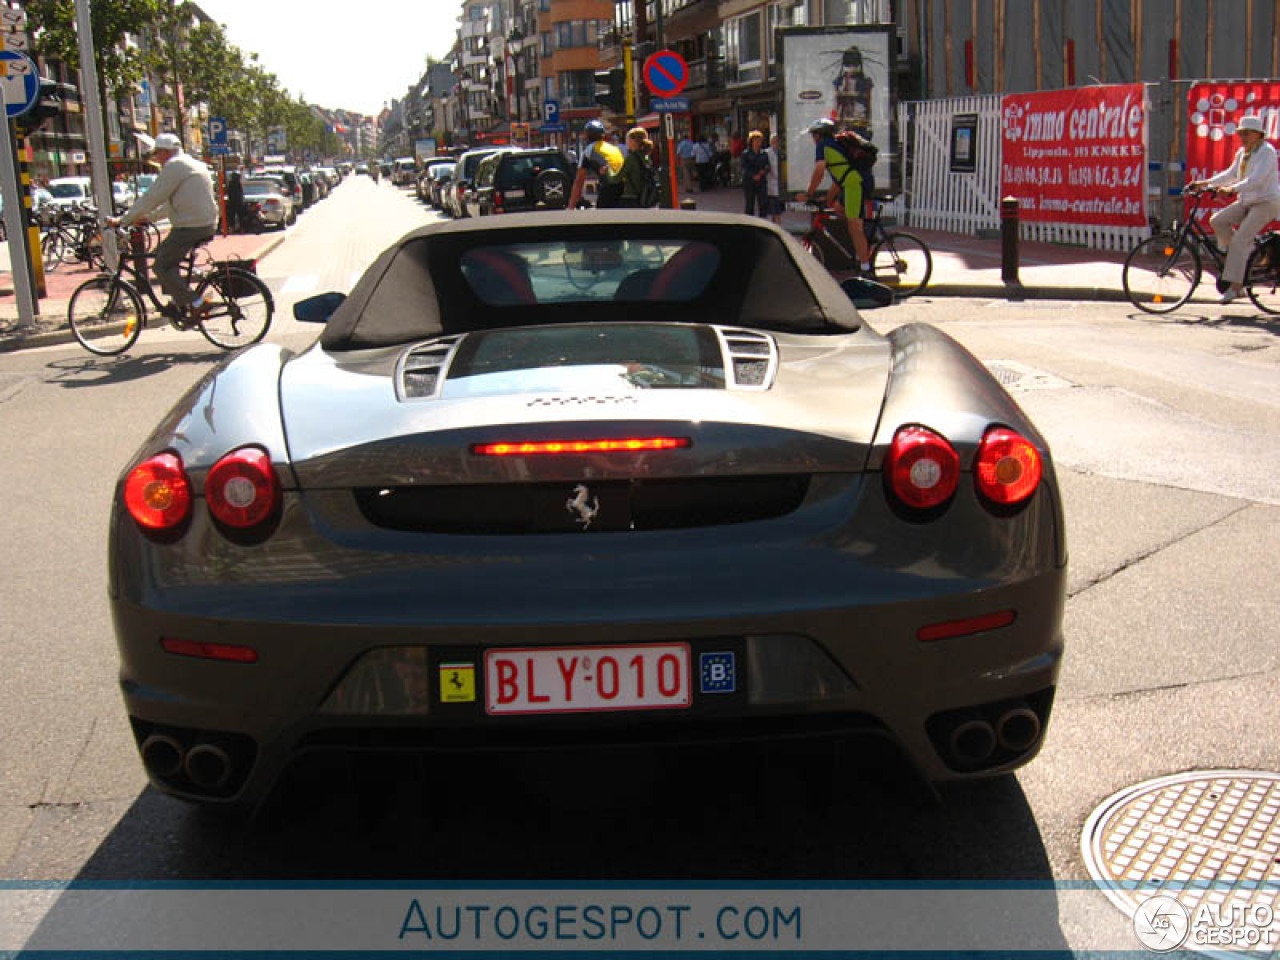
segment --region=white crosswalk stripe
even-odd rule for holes
[[[316,275],[295,275],[288,278],[280,290],[281,294],[305,293],[315,289],[318,284],[320,278]]]

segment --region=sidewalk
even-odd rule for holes
[[[1010,289],[1001,280],[1001,240],[912,228],[905,229],[929,245],[933,263],[932,275],[925,292],[928,296],[1028,299],[1100,300],[1125,301],[1120,277],[1126,252],[1103,251],[1022,240],[1019,246],[1019,289]],[[699,210],[741,214],[744,205],[740,189],[730,187],[690,195]],[[795,235],[803,234],[809,228],[810,214],[789,210],[782,215],[782,227]]]
[[[46,274],[47,296],[39,300],[34,326],[21,328],[11,274],[0,271],[0,353],[40,346],[56,345],[75,341],[67,324],[69,301],[76,288],[97,272],[85,264],[63,264]],[[276,234],[216,236],[206,247],[214,259],[237,259],[260,260],[285,241],[286,234],[281,232]]]

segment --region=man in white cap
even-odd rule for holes
[[[154,272],[162,288],[173,300],[165,309],[170,318],[179,319],[187,312],[197,319],[207,311],[207,305],[200,301],[195,302],[179,267],[187,254],[198,245],[211,239],[216,231],[218,209],[209,168],[197,159],[184,153],[180,140],[173,133],[163,133],[155,138],[151,153],[162,169],[151,187],[120,218],[107,218],[107,225],[127,227],[164,206],[171,226],[169,233],[155,250]]]
[[[1280,175],[1278,171],[1276,150],[1267,142],[1261,117],[1249,115],[1241,119],[1235,131],[1242,141],[1229,168],[1206,180],[1194,181],[1187,186],[1191,189],[1213,188],[1222,193],[1236,196],[1235,202],[1215,214],[1210,221],[1220,247],[1227,250],[1227,258],[1221,281],[1228,286],[1219,300],[1223,304],[1229,303],[1242,295],[1245,266],[1254,239],[1269,222],[1280,218]]]

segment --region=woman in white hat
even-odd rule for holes
[[[1224,305],[1242,295],[1245,265],[1255,237],[1272,220],[1280,219],[1280,175],[1278,171],[1276,150],[1267,142],[1262,119],[1253,115],[1241,118],[1236,131],[1242,142],[1229,168],[1206,180],[1194,181],[1187,186],[1191,189],[1211,188],[1236,197],[1235,202],[1218,212],[1210,220],[1219,246],[1228,252],[1222,281],[1228,285],[1220,300]]]

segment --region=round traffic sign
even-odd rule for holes
[[[684,90],[689,80],[689,71],[688,64],[680,54],[670,50],[662,50],[651,55],[645,60],[642,71],[646,85],[655,97],[665,98],[674,97]]]
[[[9,50],[0,50],[0,89],[3,93],[7,118],[12,118],[24,114],[34,106],[40,96],[40,80],[37,67],[30,57],[20,52]]]

